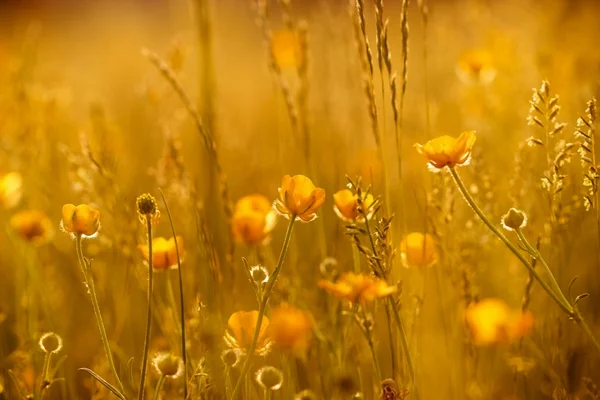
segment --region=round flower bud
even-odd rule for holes
[[[250,275],[253,282],[258,285],[263,284],[268,282],[269,277],[269,273],[268,271],[265,267],[261,266],[253,266],[250,270]]]
[[[527,222],[527,218],[524,212],[514,208],[512,208],[503,216],[501,221],[504,228],[510,231],[514,230],[521,229],[526,226]]]
[[[221,358],[224,364],[228,367],[234,367],[239,363],[240,359],[241,352],[240,350],[236,348],[231,348],[233,349],[228,349],[222,352],[221,354]]]
[[[181,358],[170,353],[162,352],[164,353],[158,353],[154,358],[152,362],[155,369],[158,374],[166,377],[171,379],[175,379],[182,375],[184,367],[183,362]]]
[[[69,204],[65,204],[62,209],[62,218],[61,227],[66,232],[75,235],[80,235],[84,237],[94,237],[100,229],[100,223],[99,221],[100,213],[97,209],[93,208],[86,204],[77,205]]]
[[[266,390],[276,391],[281,388],[283,381],[283,376],[282,372],[278,369],[272,366],[264,366],[257,371],[256,376],[256,381]]]
[[[38,343],[43,352],[50,353],[57,353],[61,350],[63,345],[62,338],[58,335],[52,332],[48,332],[42,335]]]

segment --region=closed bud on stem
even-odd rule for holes
[[[527,222],[527,218],[524,212],[516,208],[512,208],[503,216],[501,221],[504,228],[510,231],[521,229],[526,226]]]

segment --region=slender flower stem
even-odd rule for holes
[[[158,400],[160,397],[160,393],[162,389],[165,380],[165,376],[163,375],[162,374],[159,378],[159,379],[156,386],[154,396],[154,400]]]
[[[377,383],[381,383],[382,379],[381,371],[376,353],[374,343],[373,343],[371,327],[366,327],[368,326],[361,325],[361,329],[364,334],[371,352],[376,372],[377,378]],[[363,321],[367,321],[367,317],[364,308],[361,312]],[[360,326],[360,321],[359,324]]]
[[[47,378],[51,358],[52,352],[46,352],[44,357],[43,370],[42,370],[40,386],[38,390],[36,398],[42,399],[43,397],[44,389],[49,382],[48,377]]]
[[[296,219],[296,216],[290,216],[290,220],[288,225],[283,244],[276,268],[275,269],[269,279],[263,291],[261,301],[259,305],[259,313],[251,345],[249,349],[241,371],[233,392],[231,399],[236,399],[236,396],[241,389],[242,384],[250,366],[251,360],[255,352],[261,327],[267,304],[275,283],[280,272],[283,264],[292,233],[294,223]]]
[[[180,302],[181,341],[182,359],[184,366],[184,382],[188,382],[187,365],[186,333],[185,328],[185,308],[183,283],[181,259],[177,237],[173,222],[171,213],[162,189],[158,188],[164,203],[170,223],[175,246],[178,268],[178,277]],[[184,399],[188,398],[188,386],[187,383],[184,387]],[[172,286],[169,279],[169,288],[172,294]]]
[[[153,281],[153,265],[152,242],[152,217],[147,214],[146,219],[148,242],[148,302],[147,313],[146,328],[143,353],[141,375],[138,393],[138,399],[141,400],[144,398],[145,383],[150,340],[152,316],[152,303]]]
[[[120,391],[123,396],[125,392],[124,387],[120,379],[115,366],[106,331],[103,321],[98,302],[92,272],[84,257],[82,247],[82,236],[78,235],[75,240],[78,260],[81,268],[84,274],[85,282],[89,293],[101,338],[102,343],[106,354],[110,370],[114,377]]]
[[[576,323],[581,326],[584,332],[592,342],[598,351],[600,351],[600,344],[595,337],[593,333],[579,312],[576,306],[572,305],[566,298],[558,286],[549,268],[546,263],[536,250],[534,254],[537,254],[541,263],[549,274],[551,280],[554,280],[555,289],[550,286],[537,272],[528,260],[523,255],[519,250],[489,219],[476,203],[466,188],[460,177],[454,168],[449,167],[450,172],[459,190],[462,194],[465,200],[479,217],[488,227],[511,251],[525,266],[542,287],[564,312]]]
[[[352,245],[353,262],[354,272],[354,273],[359,274],[361,269],[360,260],[360,256],[357,245],[353,244]]]

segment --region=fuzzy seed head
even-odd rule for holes
[[[40,348],[46,353],[57,353],[61,350],[63,345],[62,338],[58,335],[52,332],[47,332],[40,338],[39,343]]]
[[[264,366],[257,371],[256,376],[256,381],[266,390],[275,391],[281,388],[283,381],[283,376],[282,372],[278,369],[272,366]]]

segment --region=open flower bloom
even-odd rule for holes
[[[263,195],[256,194],[243,197],[236,203],[232,219],[232,231],[236,241],[250,245],[254,245],[268,241],[270,233],[276,225],[276,212],[273,210],[271,202]]]
[[[358,196],[348,189],[344,189],[337,192],[333,195],[334,201],[334,210],[337,216],[344,221],[350,222],[355,221],[364,221],[364,216],[359,212],[358,205]],[[371,218],[374,210],[370,209],[376,199],[369,193],[362,199],[363,207],[367,218]]]
[[[476,135],[474,131],[464,131],[457,139],[449,136],[442,136],[431,140],[423,145],[419,144],[415,144],[416,150],[426,158],[430,167],[435,170],[439,170],[447,166],[451,167],[469,164],[468,163],[471,155],[472,149],[476,139]]]
[[[362,302],[369,302],[379,298],[387,296],[396,292],[397,286],[388,286],[386,282],[374,277],[361,274],[347,273],[340,277],[336,283],[324,280],[318,281],[318,286],[326,290],[338,298],[347,300],[353,303]]]
[[[316,212],[325,200],[325,191],[321,188],[316,188],[310,179],[305,176],[301,175],[290,176],[286,175],[283,179],[281,187],[279,189],[279,198],[275,203],[275,207],[280,214],[288,218],[297,218],[305,222],[313,221],[317,217]]]
[[[19,202],[22,196],[22,178],[20,174],[16,172],[11,172],[6,174],[5,174],[0,177],[0,205],[7,209],[15,207]]]
[[[400,246],[402,263],[406,267],[427,267],[432,265],[437,261],[438,257],[437,249],[432,236],[428,234],[424,234],[420,232],[414,232],[405,236],[402,240]]]
[[[480,83],[481,84],[489,84],[496,78],[496,70],[493,63],[493,57],[489,51],[482,49],[473,49],[462,54],[457,64],[456,71],[459,78],[463,83],[470,84]]]
[[[10,220],[10,224],[13,230],[21,236],[22,238],[35,245],[42,245],[50,241],[54,234],[53,223],[42,210],[24,210],[13,215]]]
[[[152,263],[154,270],[164,270],[176,268],[178,267],[177,258],[177,248],[178,246],[180,259],[183,260],[184,250],[182,236],[177,236],[177,247],[176,247],[174,238],[166,239],[162,237],[157,237],[152,240]],[[146,261],[149,261],[149,251],[147,244],[139,244],[138,248]]]
[[[76,235],[81,235],[84,237],[94,237],[100,228],[100,221],[99,223],[100,212],[96,209],[86,204],[83,204],[76,206],[72,204],[65,204],[62,209],[62,219],[61,226],[64,231]]]
[[[312,336],[312,320],[306,312],[289,305],[283,305],[273,310],[269,327],[270,335],[275,346],[283,350],[287,351],[300,358],[304,358],[309,347]]]
[[[280,68],[285,69],[287,68],[296,69],[300,67],[303,61],[303,57],[300,36],[294,31],[287,29],[284,29],[273,32],[271,40],[271,50],[275,61]]]
[[[522,337],[531,331],[533,324],[533,318],[530,312],[523,313],[519,310],[511,310],[502,300],[489,298],[472,305],[466,310],[465,319],[476,343],[480,345],[485,345],[497,343],[507,343],[513,341]]]
[[[225,341],[230,347],[239,349],[245,351],[249,350],[258,321],[258,311],[253,311],[247,312],[243,311],[239,311],[232,314],[228,321],[228,330],[225,334]],[[271,346],[271,342],[269,336],[269,330],[270,322],[267,317],[263,317],[256,348],[255,353],[262,355],[266,354],[269,350]]]

